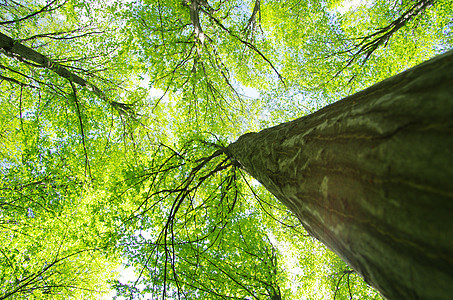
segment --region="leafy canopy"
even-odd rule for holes
[[[0,299],[97,299],[101,297],[136,298],[271,299],[294,298],[380,299],[379,295],[369,287],[337,257],[305,232],[298,220],[230,159],[225,147],[245,132],[257,130],[307,114],[451,48],[453,11],[449,1],[300,1],[266,1],[146,0],[140,1],[10,0],[0,4],[0,169],[2,178],[0,184]],[[131,268],[135,275],[129,279],[118,275]]]

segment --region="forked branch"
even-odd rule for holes
[[[342,53],[352,53],[352,57],[347,61],[346,65],[337,72],[334,76],[334,78],[338,76],[344,70],[355,62],[362,58],[361,64],[364,65],[375,51],[377,49],[382,45],[386,46],[390,39],[395,33],[417,17],[421,15],[423,12],[434,4],[437,0],[419,0],[407,10],[398,18],[386,26],[378,29],[373,33],[363,37],[358,38],[359,43],[353,45],[353,47],[341,52]]]

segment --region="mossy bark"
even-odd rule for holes
[[[251,175],[259,181],[297,216],[308,231],[341,257],[384,296],[390,299],[449,299],[453,294],[453,52],[449,52],[324,108],[314,114],[255,133],[247,133],[228,147],[228,152]]]

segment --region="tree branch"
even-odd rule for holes
[[[224,26],[222,23],[209,12],[203,10],[209,18],[215,22],[219,27],[230,35],[255,52],[265,60],[274,71],[277,75],[279,79],[286,88],[286,85],[281,75],[269,59],[255,46],[249,42],[243,39]]]
[[[13,78],[8,77],[6,76],[0,75],[0,79],[4,80],[17,84],[21,86],[26,86],[32,88],[38,88],[38,87],[28,84],[24,83]]]
[[[68,79],[69,81],[87,89],[102,100],[106,102],[116,109],[120,114],[128,111],[130,115],[135,115],[130,113],[130,105],[108,100],[103,91],[95,85],[89,82],[78,75],[72,72],[66,67],[52,60],[40,53],[26,46],[6,35],[0,32],[0,47],[6,54],[11,55],[17,59],[32,66],[44,68],[51,70],[63,78]]]
[[[23,21],[33,17],[41,13],[45,12],[49,12],[57,9],[61,7],[65,4],[66,4],[67,0],[65,1],[61,4],[53,8],[50,8],[54,3],[58,1],[59,0],[54,0],[39,10],[32,13],[19,19],[6,21],[0,22],[0,25],[6,25],[14,23]]]
[[[77,97],[77,91],[75,86],[72,81],[70,81],[71,87],[73,91],[73,98],[77,111],[77,113],[79,121],[83,147],[84,151],[85,159],[85,177],[87,174],[87,170],[91,180],[93,179],[92,177],[90,164],[89,161],[86,144],[85,137],[84,128],[80,110]]]
[[[49,69],[53,71],[57,74],[64,78],[81,86],[86,88],[102,99],[106,100],[105,94],[97,87],[95,85],[88,82],[86,80],[71,72],[64,66],[52,61],[48,58],[40,53],[28,47],[23,45],[17,41],[7,36],[0,32],[0,46],[5,52],[17,55],[20,58],[26,61],[31,61],[35,63],[40,67]]]
[[[354,52],[344,67],[341,68],[332,78],[336,77],[359,58],[364,56],[362,63],[363,66],[377,48],[384,44],[386,45],[392,36],[399,30],[422,13],[436,2],[436,0],[420,0],[412,6],[399,17],[388,25],[384,27],[376,29],[376,32],[363,37],[359,38],[360,42],[351,48],[339,53],[349,53]]]

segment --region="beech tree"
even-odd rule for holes
[[[358,4],[346,1],[155,1],[25,0],[0,3],[0,219],[0,299],[118,298],[139,299],[296,299],[311,298],[354,299],[408,298],[437,299],[451,295],[451,179],[451,59],[453,10],[449,1],[377,1]],[[444,52],[448,52],[396,76],[392,76]]]
[[[450,258],[453,253],[451,241],[453,224],[451,199],[453,194],[452,177],[453,138],[450,131],[453,126],[453,85],[453,53],[452,51],[322,109],[314,114],[255,133],[248,133],[229,146],[226,152],[254,177],[258,180],[295,214],[307,230],[334,251],[384,295],[390,299],[444,299],[453,293],[453,275]]]

